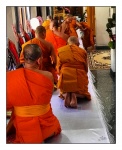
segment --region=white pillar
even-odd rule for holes
[[[32,6],[31,7],[31,12],[30,10],[31,16],[30,18],[33,19],[31,18],[36,18],[37,16],[37,11],[36,7]]]
[[[111,69],[113,72],[117,72],[115,71],[116,67],[115,69],[116,59],[115,61],[116,57],[116,50],[115,49],[111,49]]]
[[[46,15],[46,7],[44,6],[42,6],[42,16],[43,20],[46,20],[47,16]]]

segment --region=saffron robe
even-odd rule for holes
[[[15,129],[16,129],[16,138],[14,142],[15,143],[40,143],[44,140],[50,136],[54,134],[55,135],[59,134],[61,131],[60,123],[53,113],[52,110],[50,102],[52,94],[53,88],[53,84],[50,79],[42,74],[28,69],[23,68],[7,72],[7,110],[14,109],[14,111],[12,112],[15,112],[15,108],[19,108],[23,109],[25,106],[28,107],[41,105],[42,106],[48,105],[49,110],[46,113],[44,109],[39,111],[44,114],[40,115],[37,115],[28,117],[19,115],[15,113],[13,113],[14,117],[12,116],[13,121]],[[20,114],[25,113],[20,111]],[[28,113],[29,115],[29,112],[25,112]]]
[[[54,47],[56,55],[57,55],[57,51],[58,53],[57,49],[61,47],[66,45],[67,44],[67,40],[66,42],[62,37],[60,37],[57,35],[52,32],[54,31],[48,30],[46,33],[46,38],[44,39],[52,43]]]
[[[42,44],[40,40],[36,38],[34,38],[30,40],[22,45],[22,50],[20,56],[20,63],[23,63],[24,62],[23,49],[25,45],[30,44],[35,44],[39,45],[40,49],[41,48],[43,54],[42,67],[41,65],[40,69],[48,71],[52,73],[54,78],[54,82],[57,83],[57,79],[58,79],[55,68],[54,67],[52,63],[51,62],[51,57],[50,59],[51,51],[50,50],[46,45]]]
[[[84,29],[85,28],[87,29],[83,30],[84,34],[84,37],[82,38],[83,44],[85,49],[87,50],[88,47],[93,46],[93,48],[95,43],[94,42],[94,38],[92,29],[90,28],[86,22],[80,22],[80,23]]]
[[[45,20],[42,24],[43,28],[44,26],[47,31],[50,27],[50,20]]]
[[[87,58],[87,54],[85,50],[75,45],[67,45],[58,49],[58,55],[57,70],[58,70],[60,75],[57,86],[60,90],[60,91],[64,93],[67,92],[73,92],[78,94],[83,95],[89,100],[91,100],[91,96],[89,92],[88,91],[88,78],[87,74],[88,70]]]
[[[77,27],[76,22],[77,21],[73,19],[69,25],[70,29],[71,33],[70,31],[70,36],[74,36],[78,37],[77,33],[75,28]]]

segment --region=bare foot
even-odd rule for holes
[[[70,93],[66,93],[65,103],[64,101],[65,108],[66,107],[70,107],[71,95]]]
[[[71,97],[70,107],[75,108],[77,108],[77,100],[76,95],[77,94],[73,93],[72,92]]]

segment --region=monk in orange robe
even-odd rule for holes
[[[69,24],[71,23],[72,19],[73,18],[69,15],[65,15],[67,16],[64,16],[64,20],[61,25],[60,28],[60,32],[67,34],[69,37],[71,32]]]
[[[58,21],[54,19],[54,20],[51,21],[50,26],[50,31],[49,29],[46,33],[46,38],[44,39],[52,43],[54,47],[56,55],[57,55],[57,49],[61,47],[66,45],[67,43],[68,35],[64,33],[58,31],[58,26],[59,28]]]
[[[55,68],[56,66],[57,61],[56,54],[55,54],[53,45],[45,40],[46,35],[46,31],[44,27],[42,26],[38,26],[36,29],[35,34],[35,38],[32,39],[22,45],[22,50],[20,56],[20,63],[24,63],[23,49],[25,45],[30,44],[35,44],[39,45],[40,49],[41,48],[43,55],[43,60],[42,65],[40,69],[44,70],[49,71],[53,74],[54,79],[54,83],[56,84],[58,80],[58,76],[57,76]]]
[[[70,32],[70,36],[74,36],[78,37],[76,30],[76,28],[81,27],[80,23],[77,21],[75,16],[73,16],[72,19],[71,23],[69,23]]]
[[[43,28],[44,26],[47,31],[50,27],[51,17],[51,16],[47,16],[47,18],[42,24]]]
[[[13,71],[8,71],[7,74],[7,110],[12,110],[12,115],[10,121],[8,122],[7,129],[7,134],[9,139],[9,137],[12,129],[14,129],[16,135],[14,140],[13,143],[23,143],[28,144],[41,143],[46,139],[51,136],[55,136],[61,132],[61,127],[59,122],[55,115],[53,114],[50,101],[51,101],[52,94],[53,88],[53,77],[51,73],[47,71],[45,71],[39,70],[39,66],[41,65],[42,59],[42,53],[40,47],[36,44],[29,44],[24,47],[23,55],[24,54],[25,65],[24,68],[20,68]]]
[[[60,77],[58,81],[57,87],[59,88],[62,93],[66,93],[65,101],[65,105],[66,107],[70,107],[77,108],[77,98],[75,97],[79,96],[82,98],[87,98],[85,99],[91,100],[91,96],[89,92],[88,91],[88,78],[87,74],[88,70],[87,57],[87,52],[83,49],[79,47],[79,42],[77,37],[73,36],[70,36],[68,40],[68,45],[62,47],[58,49],[57,71],[59,72]]]
[[[82,26],[81,29],[84,33],[84,37],[82,39],[84,48],[86,49],[84,50],[87,50],[91,47],[92,50],[94,50],[94,43],[95,45],[94,40],[93,31],[88,25],[86,22],[80,22],[81,26]]]

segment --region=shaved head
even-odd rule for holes
[[[25,62],[34,62],[35,61],[42,56],[42,52],[40,48],[37,44],[27,44],[23,49],[23,53]]]
[[[69,45],[74,44],[79,45],[79,41],[77,37],[75,36],[70,36],[68,39],[68,43]]]
[[[36,36],[39,37],[45,38],[46,34],[46,30],[45,27],[41,26],[38,26],[35,31]]]

